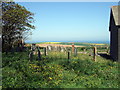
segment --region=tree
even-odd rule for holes
[[[23,39],[24,36],[22,35],[26,32],[28,32],[32,30],[30,29],[35,29],[35,27],[31,24],[33,21],[33,16],[34,14],[27,10],[25,7],[18,4],[14,2],[2,2],[2,43],[3,51],[8,50],[10,50],[12,47],[13,46],[16,44],[14,43],[18,44],[18,41],[22,39]]]

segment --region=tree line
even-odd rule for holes
[[[2,21],[2,51],[5,52],[3,51],[8,51],[12,48],[15,47],[19,47],[22,40],[23,39],[25,39],[29,34],[32,29],[36,29],[35,28],[34,24],[33,26],[32,23],[34,20],[33,18],[34,14],[26,9],[25,7],[18,4],[19,3],[11,2],[1,2],[2,8],[2,18],[0,18]]]

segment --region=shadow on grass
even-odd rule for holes
[[[111,56],[107,54],[100,53],[97,55],[99,55],[104,58],[110,60],[114,61]]]

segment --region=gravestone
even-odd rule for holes
[[[57,46],[55,46],[54,49],[54,51],[57,51]]]
[[[29,54],[29,60],[32,61],[33,59],[33,54],[32,50]]]
[[[93,51],[94,50],[90,49],[89,54],[89,56],[93,56]]]
[[[72,44],[72,53],[74,53],[74,50],[75,48],[74,44]]]
[[[41,54],[39,48],[38,50],[38,59],[40,62],[41,58]]]
[[[75,48],[74,51],[74,56],[77,56],[77,48]]]
[[[61,47],[59,45],[58,49],[59,53],[61,51]]]
[[[66,46],[65,48],[64,46],[64,51],[67,52]]]
[[[83,51],[86,52],[86,48],[84,48]]]
[[[48,46],[48,51],[51,51],[52,49],[52,47],[50,46]]]
[[[61,47],[61,52],[64,52],[64,47]]]
[[[36,48],[36,44],[32,44],[31,46],[31,50],[35,51],[37,47]]]
[[[47,52],[46,51],[46,46],[44,49],[44,53],[45,57]]]
[[[47,47],[47,52],[49,52],[49,47],[47,45],[46,49]]]

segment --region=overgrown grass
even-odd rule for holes
[[[79,55],[75,57],[71,54],[70,60],[67,59],[67,53],[53,52],[49,52],[47,56],[42,55],[42,60],[40,61],[37,60],[37,56],[34,56],[34,60],[33,61],[29,61],[28,54],[29,53],[23,52],[19,53],[16,53],[13,55],[9,53],[8,55],[5,55],[5,53],[3,53],[3,61],[2,65],[3,65],[3,78],[2,85],[3,83],[3,88],[21,88],[19,87],[28,88],[118,88],[119,82],[119,78],[118,67],[119,63],[118,62],[114,62],[103,58],[99,56],[97,56],[97,60],[95,63],[92,59],[92,56],[90,56],[86,54],[77,54]]]

